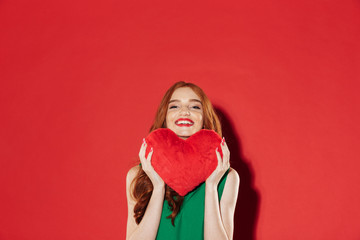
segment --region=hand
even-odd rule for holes
[[[158,188],[159,187],[161,188],[165,186],[164,182],[154,169],[151,164],[151,158],[153,154],[153,149],[152,147],[147,157],[146,159],[145,156],[147,145],[147,144],[144,138],[143,140],[143,143],[141,147],[139,152],[139,156],[142,168],[152,182],[154,188]]]
[[[230,156],[230,152],[224,138],[223,139],[220,145],[223,155],[222,159],[217,147],[215,151],[217,156],[218,164],[216,168],[212,173],[206,180],[206,185],[211,186],[217,186],[225,172],[230,168],[230,162],[229,164]]]

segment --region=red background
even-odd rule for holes
[[[0,5],[0,105],[1,109],[0,158],[0,239],[10,240],[19,239],[125,239],[126,221],[125,174],[135,164],[142,139],[147,134],[162,96],[170,85],[179,80],[191,81],[203,88],[222,116],[226,140],[230,145],[232,164],[242,177],[235,223],[235,239],[360,239],[359,135],[360,17],[360,3],[354,0],[336,1],[307,0],[303,1],[241,1],[237,2],[203,1],[125,1],[114,0],[94,1],[47,1],[43,0],[21,1],[1,0]]]

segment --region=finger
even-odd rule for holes
[[[144,144],[142,144],[139,152],[139,158],[142,159],[143,158],[145,153],[144,148]]]
[[[222,159],[219,150],[218,152],[218,148],[215,149],[217,150],[215,150],[218,162],[218,166],[221,166],[222,162]]]
[[[220,143],[222,150],[226,152],[227,149],[228,151],[228,148],[225,140],[223,137],[221,144]]]
[[[147,145],[145,139],[143,139],[143,144],[142,144],[139,152],[139,156],[140,160],[143,160],[145,158],[146,148]]]
[[[229,155],[230,155],[230,152],[227,144],[224,140],[224,142],[223,145],[224,143],[223,147],[224,151]]]
[[[139,154],[144,144],[144,140],[145,141],[143,137],[141,145],[141,147],[139,152]]]
[[[151,149],[147,157],[147,162],[148,160],[151,164],[151,160],[153,153],[153,149],[151,146]]]
[[[223,162],[224,165],[223,165],[225,169],[228,169],[230,165],[230,159],[228,155],[225,155]]]
[[[230,166],[229,160],[230,158],[230,152],[224,138],[223,139],[221,143],[221,147],[223,155],[223,162],[222,169],[227,170]]]
[[[221,144],[222,154],[223,152],[223,157],[225,161],[229,160],[230,154],[230,152],[227,145],[225,141]]]

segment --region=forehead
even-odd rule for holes
[[[187,87],[183,87],[175,90],[172,95],[170,100],[184,100],[195,99],[200,100],[200,98],[191,88]]]

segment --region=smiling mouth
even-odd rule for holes
[[[175,124],[180,127],[190,127],[194,125],[194,122],[192,120],[188,119],[177,119],[179,120],[175,121]]]

